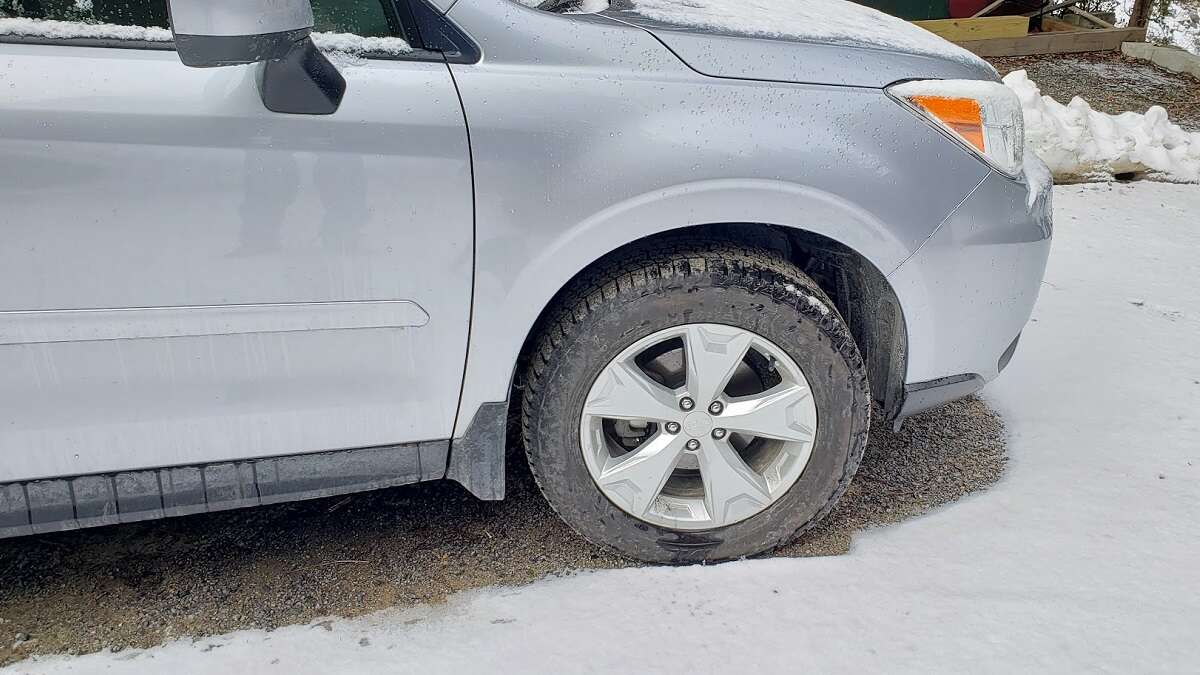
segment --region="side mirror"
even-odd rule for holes
[[[346,89],[345,79],[312,42],[310,34],[314,22],[310,0],[169,0],[168,5],[176,49],[182,62],[190,67],[216,67],[264,62],[257,79],[264,106],[275,112],[299,114],[331,114],[337,110]]]

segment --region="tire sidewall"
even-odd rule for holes
[[[772,284],[768,292],[726,277],[702,279],[613,297],[596,305],[557,347],[530,408],[536,413],[527,452],[541,487],[562,518],[589,539],[610,545],[622,554],[648,561],[675,563],[723,560],[754,554],[781,545],[825,514],[845,486],[860,460],[869,419],[869,402],[861,360],[845,326],[825,296],[805,279]],[[694,531],[672,530],[639,520],[616,507],[600,490],[589,472],[581,450],[580,423],[583,407],[591,387],[610,360],[637,341],[660,330],[691,323],[722,324],[753,331],[781,348],[799,365],[809,383],[817,410],[817,432],[812,454],[800,478],[784,495],[762,512],[746,520],[722,528]]]

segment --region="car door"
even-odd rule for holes
[[[199,69],[185,67],[155,29],[37,26],[38,20],[79,18],[112,23],[165,23],[164,0],[28,0],[25,27],[0,36],[0,483],[447,439],[451,436],[464,366],[469,313],[473,236],[470,161],[463,115],[447,65],[437,52],[357,53],[332,56],[349,85],[339,110],[328,116],[278,114],[265,109],[256,84],[257,66]],[[392,0],[317,0],[317,30],[402,35]],[[354,48],[354,35],[335,38]]]

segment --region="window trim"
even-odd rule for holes
[[[53,46],[122,49],[149,51],[176,51],[174,43],[165,41],[125,40],[101,38],[54,38],[39,36],[9,35],[0,35],[0,44],[22,44],[42,46]],[[411,52],[397,54],[393,53],[373,52],[356,53],[355,56],[370,60],[391,61],[445,61],[444,56],[439,52],[414,47]]]
[[[380,0],[390,25],[394,20],[401,36],[412,48],[412,52],[400,53],[367,52],[355,55],[369,60],[470,63],[479,62],[479,51],[474,42],[454,24],[422,0]],[[0,35],[0,44],[17,44],[154,51],[176,51],[174,41],[123,40],[108,38],[59,38],[10,34]],[[432,36],[436,34],[444,43],[445,51],[427,48],[422,33],[422,28]]]

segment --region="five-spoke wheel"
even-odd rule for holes
[[[628,556],[645,561],[679,563],[734,559],[778,546],[823,519],[848,485],[861,459],[870,419],[870,399],[865,368],[852,337],[827,296],[795,265],[773,252],[726,243],[678,241],[647,251],[622,252],[571,287],[550,312],[531,354],[523,385],[522,436],[534,477],[556,512],[577,531]]]
[[[732,524],[761,512],[789,489],[805,468],[816,436],[817,412],[806,377],[793,359],[769,340],[748,330],[720,324],[687,324],[658,331],[634,343],[611,361],[597,377],[583,407],[579,442],[591,476],[607,498],[632,516],[675,529],[705,529]]]

